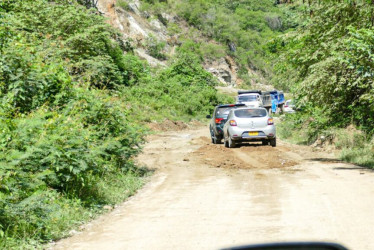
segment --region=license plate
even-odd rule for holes
[[[255,132],[249,132],[249,136],[258,136],[258,132],[257,131]]]

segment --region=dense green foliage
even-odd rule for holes
[[[296,95],[300,105],[319,123],[315,130],[322,130],[332,126],[343,127],[353,123],[369,133],[374,132],[374,119],[372,115],[374,111],[373,85],[374,67],[373,61],[374,33],[373,29],[374,21],[374,6],[371,1],[357,1],[319,1],[305,7],[307,11],[300,14],[308,21],[306,25],[292,34],[274,41],[277,51],[281,51],[281,58],[276,68],[279,76],[278,85],[290,85]]]
[[[201,118],[212,111],[212,107],[220,103],[230,103],[232,99],[222,95],[217,95],[217,91],[213,88],[216,84],[216,81],[210,73],[206,72],[201,65],[198,57],[191,53],[181,52],[177,53],[171,64],[168,68],[158,71],[152,79],[144,80],[143,84],[135,86],[130,89],[124,88],[124,98],[132,105],[132,109],[137,111],[132,113],[138,117],[134,119],[140,119],[146,122],[163,119],[164,118],[173,119],[173,117],[188,121],[192,117],[196,119]]]
[[[287,87],[291,89],[302,111],[286,117],[279,128],[280,135],[297,143],[310,144],[327,138],[337,149],[341,150],[340,159],[368,167],[374,167],[373,141],[374,125],[373,115],[374,111],[373,79],[374,73],[373,55],[374,49],[374,8],[373,1],[355,0],[347,1],[343,0],[310,1],[304,4],[300,1],[293,5],[295,12],[294,18],[300,25],[299,29],[269,43],[269,49],[278,59],[275,69],[276,75],[272,82],[279,87]]]
[[[134,165],[133,158],[140,150],[146,130],[142,124],[154,120],[161,121],[166,118],[190,120],[211,112],[213,105],[228,100],[216,94],[214,78],[202,68],[200,59],[190,52],[179,51],[170,66],[156,73],[131,52],[132,48],[129,42],[123,42],[118,34],[95,10],[86,8],[87,1],[53,0],[9,1],[0,2],[0,103],[0,235],[0,247],[22,247],[22,244],[37,244],[62,237],[72,227],[93,216],[93,212],[108,204],[116,204],[135,192],[143,183],[142,177],[146,174],[145,170]]]
[[[224,45],[226,52],[233,56],[240,66],[240,74],[242,78],[246,78],[247,68],[257,69],[268,75],[273,71],[266,55],[266,43],[277,35],[296,25],[295,23],[288,22],[287,13],[281,9],[277,7],[273,0],[194,0],[175,0],[169,1],[147,0],[143,0],[143,8],[152,11],[157,16],[162,17],[159,13],[168,12],[173,12],[188,22],[188,24],[198,29],[207,38],[214,39]]]

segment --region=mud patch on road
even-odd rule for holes
[[[188,126],[186,123],[179,121],[172,121],[168,119],[166,119],[162,122],[154,122],[147,124],[147,127],[153,131],[159,131],[157,132],[164,131],[179,131],[184,130],[188,128]]]
[[[192,140],[191,143],[202,145],[199,149],[191,153],[196,160],[206,165],[219,168],[242,169],[261,169],[284,168],[288,168],[298,164],[297,160],[291,159],[280,150],[280,149],[269,146],[264,146],[257,144],[244,144],[237,148],[227,148],[222,144],[211,144],[209,137],[200,137]]]

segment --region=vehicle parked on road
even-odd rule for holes
[[[289,113],[293,113],[297,112],[295,110],[295,105],[294,105],[292,100],[287,100],[284,105],[284,112]]]
[[[209,127],[212,143],[217,144],[221,143],[221,142],[223,138],[223,127],[227,119],[227,117],[230,111],[231,110],[235,108],[241,107],[245,107],[245,104],[225,104],[223,105],[219,105],[215,107],[214,111],[212,116],[208,115],[207,114],[207,118],[212,120],[211,121]]]
[[[268,114],[284,112],[284,106],[285,100],[283,91],[274,90],[270,91],[262,92],[262,95],[263,105],[267,110],[270,113]]]
[[[261,97],[262,92],[259,90],[248,90],[244,91],[238,91],[237,102],[239,104],[244,104],[248,107],[261,107],[263,106],[262,95]]]
[[[224,139],[224,143],[226,147],[234,148],[237,144],[248,141],[262,141],[263,146],[269,144],[274,147],[276,146],[276,130],[273,118],[269,116],[268,111],[264,108],[246,108],[239,108],[231,110],[228,115],[227,120],[223,128]]]

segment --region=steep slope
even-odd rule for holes
[[[174,54],[177,49],[187,49],[192,51],[202,57],[204,67],[207,71],[212,73],[224,86],[241,86],[245,87],[250,85],[263,84],[267,82],[260,71],[252,69],[248,67],[245,69],[246,73],[243,80],[243,73],[239,76],[240,67],[236,61],[238,61],[230,53],[230,46],[224,45],[206,36],[205,32],[197,29],[192,26],[183,18],[170,9],[159,12],[151,11],[146,11],[142,9],[142,3],[138,0],[98,0],[98,9],[108,17],[108,22],[113,26],[119,29],[125,41],[130,41],[134,47],[137,55],[147,60],[150,65],[154,67],[160,66],[165,67],[168,61]],[[156,54],[154,50],[158,50]],[[231,43],[231,50],[233,45]]]

